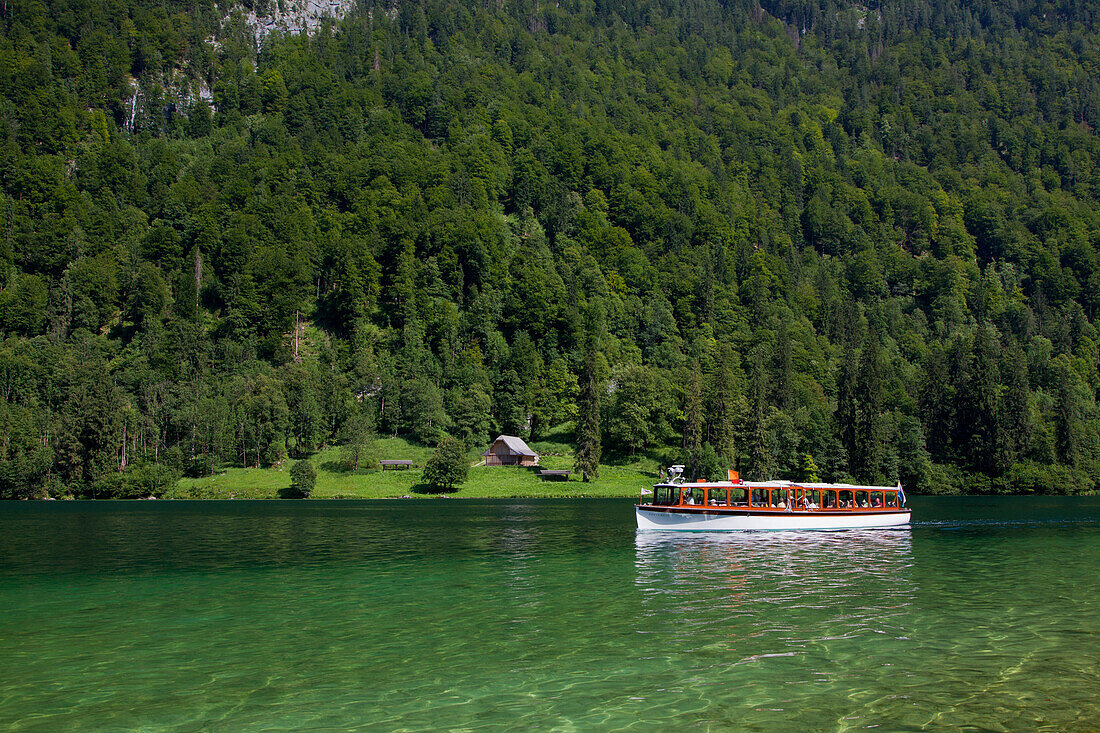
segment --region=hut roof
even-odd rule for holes
[[[493,442],[489,449],[480,455],[487,456],[492,454],[492,447],[498,443],[503,441],[510,454],[530,456],[538,456],[535,452],[529,448],[521,438],[513,436],[499,435]]]

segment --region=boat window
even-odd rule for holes
[[[868,508],[870,505],[868,496],[869,492],[865,491],[859,491],[854,493],[856,494],[855,498],[856,506],[862,508]]]
[[[786,496],[787,494],[786,489],[776,489],[771,491],[771,506],[776,507],[786,507]]]
[[[654,491],[654,499],[653,503],[659,505],[669,505],[674,504],[677,497],[678,491],[671,487],[656,487]]]
[[[820,508],[821,504],[821,492],[818,490],[811,490],[800,488],[795,491],[795,507],[801,509],[813,509]]]
[[[708,505],[715,506],[727,506],[727,498],[726,489],[722,488],[710,488],[708,491]]]
[[[752,506],[768,506],[768,493],[767,489],[752,489]]]
[[[880,508],[884,506],[884,497],[883,492],[872,492],[870,495],[870,499],[871,507],[876,508]]]
[[[749,498],[749,489],[735,489],[730,489],[730,502],[732,506],[748,506]]]
[[[705,505],[705,488],[692,488],[684,491],[684,503],[691,505]]]
[[[829,490],[823,492],[823,501],[822,508],[837,508],[837,500],[836,491]]]
[[[854,502],[853,493],[851,490],[842,490],[838,492],[838,504],[839,508],[851,508]]]
[[[891,507],[897,507],[897,503],[898,501],[897,497],[897,493],[893,492],[888,492],[886,495],[886,506]]]

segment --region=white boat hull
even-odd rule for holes
[[[910,523],[911,512],[907,509],[886,511],[854,512],[799,512],[724,512],[704,509],[654,508],[647,506],[636,506],[638,529],[651,530],[707,531],[753,530],[829,530],[883,528],[906,526]]]

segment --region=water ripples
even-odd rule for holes
[[[1100,717],[1100,580],[1100,509],[1094,500],[913,500],[920,520],[907,530],[815,533],[636,533],[630,503],[618,501],[157,503],[3,507],[0,561],[0,727],[12,730],[259,730],[312,728],[414,730],[502,728],[659,730],[686,725],[704,730],[841,729],[880,726],[890,730],[951,728],[1089,730]]]

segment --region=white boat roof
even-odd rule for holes
[[[746,481],[736,482],[727,481],[709,482],[685,482],[677,484],[662,483],[657,485],[672,486],[680,486],[694,488],[745,488],[749,489],[762,488],[781,488],[796,487],[814,490],[862,490],[885,491],[897,491],[899,486],[858,485],[845,483],[795,482],[784,480],[774,480],[759,482]]]
[[[897,491],[901,485],[890,486],[868,485],[859,485],[843,483],[834,484],[822,483],[794,483],[792,484],[803,488],[816,489],[850,489],[861,490],[890,490]]]

